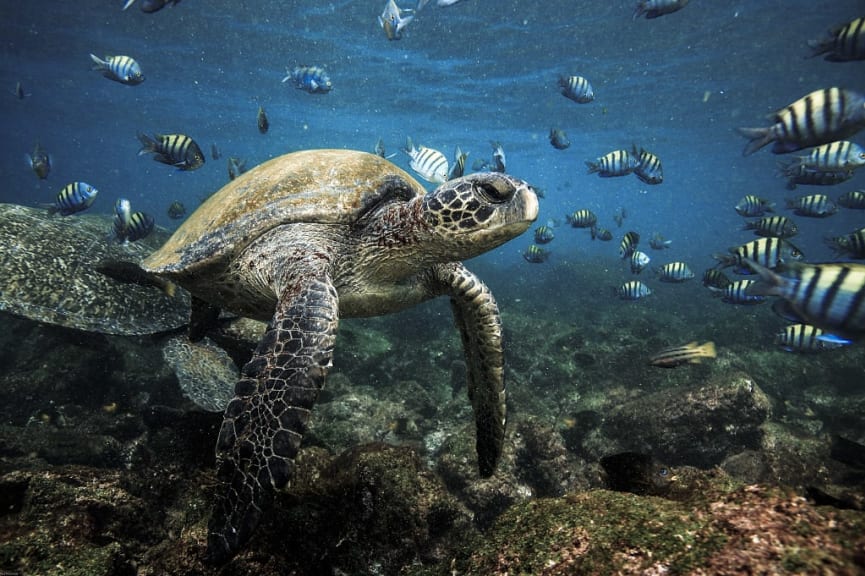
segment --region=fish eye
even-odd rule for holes
[[[668,468],[664,467],[663,467],[658,470],[658,474],[662,477],[664,477],[668,476],[669,472]]]

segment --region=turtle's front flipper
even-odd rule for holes
[[[468,393],[475,417],[477,435],[476,446],[480,476],[489,478],[494,472],[502,453],[506,420],[506,394],[504,381],[502,341],[502,327],[498,308],[489,288],[459,262],[434,267],[434,283],[433,290],[450,296],[456,324],[460,332],[466,358],[468,377]]]
[[[214,563],[226,562],[250,537],[277,490],[283,488],[292,476],[295,457],[306,429],[311,409],[324,383],[326,372],[331,363],[338,318],[338,301],[336,291],[326,274],[289,288],[283,293],[272,321],[235,388],[235,396],[226,409],[217,444],[217,475],[223,483],[209,525],[207,558]]]

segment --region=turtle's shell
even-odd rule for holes
[[[167,238],[167,232],[157,229],[147,238],[128,244],[120,244],[109,237],[113,227],[111,218],[98,215],[77,215],[69,216],[49,215],[46,210],[0,203],[0,310],[41,322],[88,331],[111,334],[136,335],[156,333],[178,328],[188,322],[190,305],[189,295],[180,289],[174,297],[169,297],[157,288],[117,282],[94,270],[94,265],[105,260],[139,261],[151,253]]]
[[[257,166],[231,182],[210,197],[189,217],[162,248],[143,261],[142,265],[151,272],[172,274],[201,273],[214,266],[219,267],[228,262],[245,247],[266,232],[280,225],[299,222],[346,224],[355,221],[364,210],[379,201],[397,179],[402,181],[403,193],[423,195],[426,190],[407,173],[390,162],[374,154],[349,150],[325,149],[295,152],[278,157]]]

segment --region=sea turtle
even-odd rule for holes
[[[503,173],[482,173],[452,180],[429,193],[407,173],[378,155],[348,150],[309,150],[279,156],[243,174],[213,195],[192,214],[162,248],[141,262],[143,271],[175,282],[193,293],[193,318],[202,308],[225,309],[242,316],[271,321],[235,387],[235,396],[226,408],[216,447],[218,477],[222,483],[209,525],[208,560],[224,563],[249,539],[275,492],[288,483],[310,414],[331,363],[338,318],[380,315],[403,309],[440,295],[449,295],[467,358],[469,395],[476,419],[478,464],[482,476],[491,476],[501,454],[505,422],[501,319],[490,290],[458,261],[487,251],[524,232],[538,215],[537,197],[526,183]]]
[[[182,290],[172,297],[154,287],[122,284],[95,272],[94,265],[104,259],[142,260],[164,242],[169,234],[157,229],[150,237],[123,245],[107,238],[113,224],[110,217],[99,215],[76,215],[64,217],[50,214],[47,210],[11,204],[0,204],[0,310],[40,322],[92,332],[122,335],[140,335],[168,331],[185,325],[189,319],[190,298]]]

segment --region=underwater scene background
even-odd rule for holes
[[[505,455],[493,479],[478,480],[461,342],[442,298],[391,316],[341,321],[333,366],[299,458],[298,477],[265,518],[250,547],[224,568],[206,565],[202,556],[214,487],[213,448],[222,414],[206,411],[182,388],[183,372],[164,357],[165,334],[120,336],[54,326],[39,318],[0,314],[0,574],[227,574],[760,573],[862,573],[865,569],[865,354],[860,343],[817,352],[785,351],[775,337],[789,322],[774,312],[771,303],[730,304],[700,282],[729,248],[757,239],[734,208],[746,194],[762,197],[799,225],[793,242],[809,263],[844,259],[825,241],[865,227],[865,210],[841,207],[827,218],[800,217],[785,207],[787,200],[818,192],[833,198],[865,188],[862,169],[835,186],[789,186],[778,165],[808,151],[776,156],[767,148],[745,157],[739,127],[769,126],[772,113],[817,89],[835,86],[865,94],[865,61],[834,62],[813,56],[808,43],[865,14],[863,0],[801,1],[692,0],[679,10],[653,19],[633,18],[635,2],[531,2],[478,0],[398,5],[412,19],[392,41],[379,21],[384,1],[302,2],[181,2],[147,14],[144,2],[43,2],[0,2],[0,127],[0,202],[44,209],[70,182],[85,181],[100,190],[86,214],[103,216],[107,235],[120,197],[170,232],[207,197],[228,183],[232,157],[247,169],[284,153],[318,147],[372,151],[381,140],[391,161],[412,174],[405,140],[440,151],[452,162],[457,147],[468,154],[465,173],[492,165],[495,143],[506,153],[506,172],[527,181],[542,193],[538,222],[524,235],[466,263],[493,290],[503,317],[509,416]],[[587,165],[613,150],[647,149],[663,162],[663,183],[588,173]],[[195,170],[180,170],[140,154],[139,134],[187,134],[202,148],[206,162]],[[693,342],[714,341],[718,355],[668,370],[648,364],[660,350]],[[131,55],[140,65],[145,81],[127,86],[92,70],[91,55]],[[282,81],[297,66],[323,67],[333,90],[315,94]],[[638,275],[618,250],[627,231],[637,231],[651,263]],[[575,74],[590,80],[595,99],[583,104],[563,96],[558,80]],[[591,210],[613,240],[594,239],[588,228],[573,228],[566,217],[581,209]],[[681,283],[659,282],[655,268],[673,261],[686,262],[697,277]],[[541,224],[554,234],[540,263],[526,257]],[[641,279],[653,292],[632,302],[618,297],[620,285]],[[29,163],[37,143],[51,158],[45,179]],[[63,282],[39,260],[33,273],[38,283]],[[564,130],[571,145],[560,150],[548,140],[552,127]],[[35,258],[34,249],[22,244],[3,264]],[[655,233],[671,242],[662,249],[648,247]],[[241,363],[253,344],[230,353]],[[260,130],[259,109],[266,111],[268,130]],[[863,132],[847,139],[865,147]],[[176,201],[184,213],[167,214]]]

